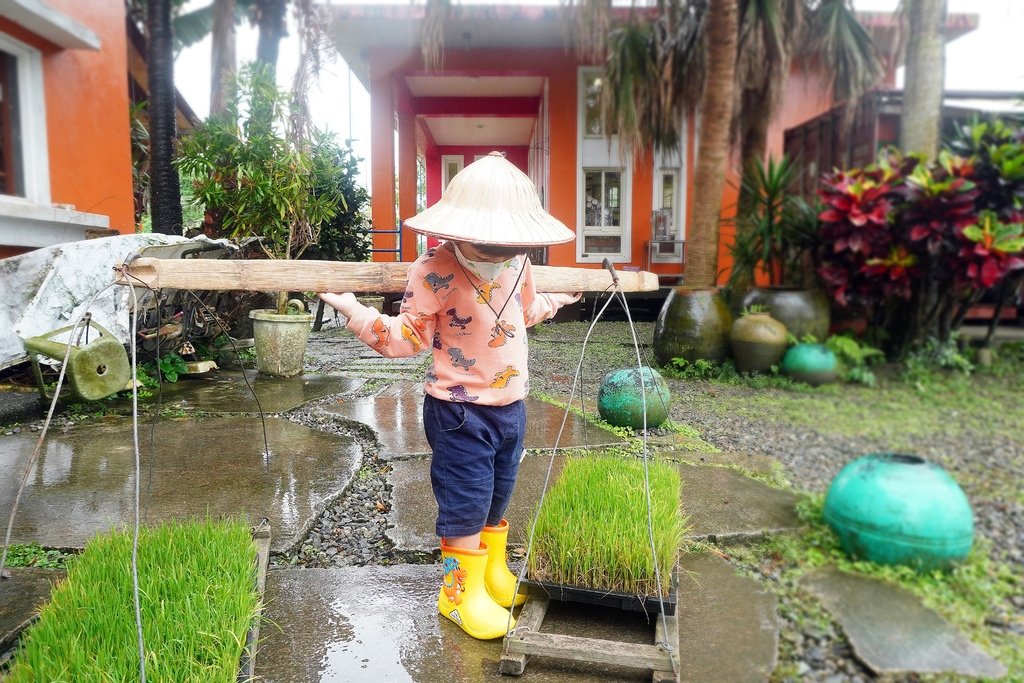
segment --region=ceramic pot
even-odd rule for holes
[[[834,382],[838,375],[838,363],[835,354],[823,344],[804,344],[793,345],[785,354],[782,361],[782,367],[783,373],[798,381],[804,382],[813,386]]]
[[[609,373],[602,380],[598,394],[598,409],[602,419],[615,426],[643,429],[645,425],[645,401],[646,403],[646,427],[651,428],[658,427],[667,420],[670,399],[668,385],[658,372],[648,367],[643,367],[642,371],[636,368],[616,370]]]
[[[740,301],[740,310],[755,305],[763,305],[768,307],[768,313],[775,319],[783,323],[789,333],[800,341],[808,335],[813,335],[816,341],[822,342],[827,338],[830,327],[830,311],[828,298],[823,291],[790,287],[756,287],[747,292]]]
[[[788,343],[787,330],[784,324],[776,320],[766,313],[755,313],[742,316],[734,321],[730,333],[730,345],[736,366],[739,371],[749,373],[767,371],[782,359],[786,351]]]
[[[864,559],[882,564],[906,564],[923,571],[946,567],[966,557],[973,544],[974,531],[971,507],[962,489],[941,467],[913,455],[882,453],[863,456],[846,465],[832,481],[826,497],[824,519],[835,530],[845,552],[855,559]]]
[[[660,312],[655,325],[653,345],[657,362],[662,365],[668,364],[673,358],[682,358],[690,362],[702,359],[720,363],[726,358],[728,349],[728,336],[732,323],[732,316],[717,288],[696,288],[681,286],[672,289]]]
[[[257,367],[260,373],[283,377],[291,377],[302,373],[304,366],[304,356],[313,315],[308,313],[288,314],[278,314],[276,310],[262,309],[251,310],[249,316],[253,321],[253,330]]]

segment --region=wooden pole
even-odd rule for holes
[[[304,260],[250,260],[138,258],[125,269],[117,268],[117,283],[162,289],[280,291],[397,293],[405,290],[409,263],[362,263]],[[612,276],[607,269],[536,266],[532,269],[537,292],[604,292],[612,283]],[[658,290],[658,279],[655,274],[644,271],[616,271],[622,290],[628,292]]]

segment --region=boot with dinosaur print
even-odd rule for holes
[[[485,575],[488,563],[488,549],[483,543],[478,550],[448,546],[443,539],[441,545],[444,573],[443,583],[438,598],[439,613],[457,624],[469,635],[480,640],[487,640],[505,637],[507,628],[514,628],[515,620],[510,618],[509,611],[495,602],[489,593],[485,584]]]

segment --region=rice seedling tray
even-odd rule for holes
[[[544,592],[549,598],[561,601],[575,602],[649,614],[661,614],[663,602],[665,615],[674,617],[677,603],[676,576],[673,571],[671,583],[671,590],[660,602],[657,596],[640,596],[621,592],[529,579],[524,579],[524,584],[531,588]]]

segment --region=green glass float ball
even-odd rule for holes
[[[785,354],[782,361],[782,372],[796,380],[815,386],[834,382],[838,375],[838,363],[835,355],[825,344],[815,344],[802,343],[792,346]]]
[[[946,567],[966,557],[973,545],[974,529],[971,507],[962,489],[941,467],[916,456],[892,453],[868,454],[847,464],[832,481],[826,497],[824,513],[825,521],[836,533],[845,552],[855,559],[862,559],[886,565],[903,564],[924,571]]]
[[[603,378],[598,394],[598,408],[602,419],[615,426],[642,429],[644,425],[644,410],[643,397],[646,396],[646,423],[648,428],[658,427],[667,420],[670,395],[667,384],[658,372],[649,367],[642,367],[642,375],[638,368],[616,370],[609,373]],[[641,389],[641,375],[643,379],[644,392]]]

